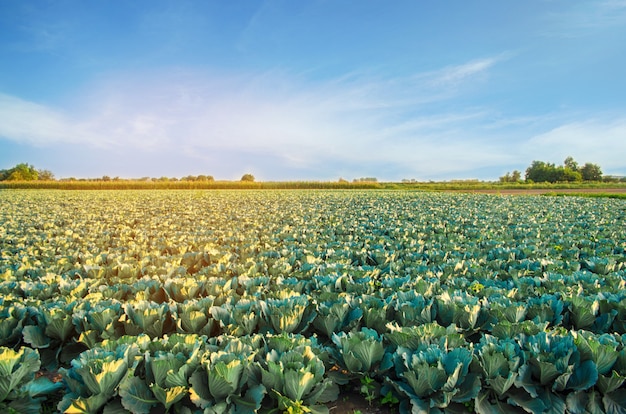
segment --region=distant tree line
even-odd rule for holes
[[[0,170],[0,181],[31,181],[33,180],[50,181],[54,180],[54,174],[48,170],[38,170],[33,166],[25,163],[21,163],[10,169],[6,170]]]
[[[549,163],[542,161],[533,161],[529,167],[525,170],[525,182],[547,182],[551,183],[562,182],[603,181],[603,174],[599,165],[587,162],[582,167],[569,155],[564,161],[563,165],[556,165],[553,163]],[[500,182],[521,182],[521,172],[515,170],[511,173],[507,172],[504,176],[500,177]]]
[[[4,170],[0,170],[0,181],[33,181],[37,180],[44,181],[51,181],[55,180],[54,174],[48,170],[38,170],[33,166],[26,163],[21,163],[10,169]],[[61,179],[60,181],[92,181],[97,182],[101,181],[105,182],[116,181],[142,181],[146,182],[150,181],[159,182],[175,181],[198,182],[211,182],[216,181],[212,175],[199,175],[195,176],[191,175],[185,176],[181,178],[171,177],[164,177],[157,178],[143,177],[138,179],[126,180],[119,177],[112,177],[105,175],[100,178],[84,179],[77,179],[73,177]],[[255,182],[255,177],[248,173],[243,175],[240,181],[245,182]]]

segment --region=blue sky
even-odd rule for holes
[[[605,174],[626,175],[626,0],[432,1],[269,1],[74,1],[0,1],[0,170],[23,161],[53,172],[58,178],[116,176],[127,178],[211,174],[217,179],[235,180],[250,172],[259,180],[330,180],[375,177],[384,181],[472,179],[494,180],[514,168],[523,171],[534,159],[561,164],[568,155],[580,163],[599,163]]]

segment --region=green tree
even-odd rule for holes
[[[42,169],[44,170],[38,170],[38,180],[45,181],[51,181],[55,180],[55,177],[53,173],[49,170],[48,170]]]
[[[255,177],[251,174],[244,174],[241,179],[242,182],[253,182],[255,181]]]
[[[20,163],[11,169],[2,171],[0,174],[0,180],[24,181],[37,180],[39,176],[39,172],[31,165],[24,163]]]
[[[580,170],[581,175],[583,180],[588,181],[601,181],[603,174],[599,165],[591,163],[585,163],[583,167]]]
[[[569,182],[582,181],[582,176],[580,172],[571,169],[567,167],[562,166],[560,167],[556,167],[556,181],[561,182]]]
[[[579,169],[578,163],[570,156],[568,156],[564,161],[564,165],[567,169],[568,168],[573,171],[578,171]]]
[[[556,182],[556,173],[554,164],[546,163],[542,161],[533,161],[530,166],[526,169],[525,176],[526,181],[541,182]]]
[[[507,183],[511,182],[512,183],[519,182],[521,179],[521,172],[517,170],[512,171],[514,172],[507,172],[503,177],[502,175],[499,179],[500,182]]]
[[[559,166],[541,161],[533,161],[531,165],[527,168],[525,177],[527,181],[540,182],[573,182],[585,180],[586,181],[598,181],[602,180],[602,172],[599,166],[595,164],[587,163],[581,168],[571,157],[567,157],[564,162],[564,166]]]

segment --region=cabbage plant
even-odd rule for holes
[[[3,304],[3,302],[0,306],[0,346],[15,345],[19,343],[22,338],[22,329],[25,323],[28,323],[28,308],[20,303]]]
[[[10,348],[0,347],[0,408],[1,412],[32,414],[39,414],[41,406],[47,395],[54,393],[62,387],[62,383],[53,383],[45,377],[34,378],[41,365],[38,352],[24,346],[17,351]]]
[[[308,327],[315,317],[316,313],[310,309],[308,296],[303,295],[298,295],[283,299],[274,299],[270,298],[261,303],[263,317],[267,324],[272,328],[275,333],[298,333],[302,332]]]
[[[95,348],[84,352],[76,359],[72,360],[70,368],[60,370],[69,391],[63,397],[58,406],[59,411],[64,412],[89,413],[97,413],[118,394],[120,384],[127,375],[130,369],[135,369],[137,362],[136,358],[139,354],[139,348],[135,345],[122,344],[111,351],[100,348]]]
[[[210,296],[199,299],[191,299],[181,303],[177,303],[177,312],[174,316],[176,320],[176,328],[178,333],[195,334],[213,336],[218,330],[218,324],[211,313],[210,310],[214,303],[214,298]]]
[[[262,383],[267,390],[271,390],[270,395],[276,402],[279,410],[286,412],[292,412],[296,407],[302,410],[321,414],[328,413],[328,408],[322,404],[335,400],[338,395],[337,385],[330,379],[325,376],[325,369],[324,362],[315,354],[309,345],[300,345],[283,352],[273,349],[269,350],[260,362]]]
[[[190,379],[190,393],[191,401],[205,413],[254,413],[259,409],[266,393],[266,388],[261,384],[255,384],[248,381],[252,374],[251,359],[244,354],[219,350],[215,352],[208,352],[202,355],[201,360],[202,368],[193,373]]]
[[[362,325],[368,328],[373,329],[382,334],[387,331],[386,325],[389,321],[392,309],[389,303],[385,300],[374,295],[362,295],[358,301],[358,305],[363,314],[362,321]]]
[[[236,336],[251,335],[259,330],[259,324],[261,317],[261,305],[258,301],[247,299],[239,299],[238,301],[230,300],[219,306],[213,306],[209,309],[212,317],[218,322],[222,332],[226,334]]]
[[[343,332],[332,334],[332,340],[335,346],[333,355],[343,370],[348,373],[347,377],[357,377],[374,376],[383,375],[386,371],[392,367],[392,362],[391,353],[386,349],[383,336],[378,334],[376,331],[368,328],[363,328],[359,331],[354,331],[347,333]]]
[[[397,380],[388,379],[389,384],[399,393],[407,397],[413,412],[422,413],[442,413],[461,408],[466,403],[476,398],[481,388],[480,376],[469,370],[473,357],[471,349],[463,347],[449,349],[443,339],[439,343],[421,344],[415,351],[399,346],[394,355],[394,362]],[[405,407],[401,406],[401,410],[409,410]]]
[[[172,311],[169,305],[166,303],[161,304],[145,300],[140,301],[136,301],[124,304],[124,314],[120,317],[120,321],[123,325],[127,335],[137,335],[141,333],[145,333],[152,338],[156,338],[175,331],[175,325],[172,316]]]
[[[316,316],[312,323],[314,328],[330,339],[335,333],[349,330],[358,324],[363,314],[362,308],[356,307],[352,298],[344,294],[334,295],[332,299],[321,301],[316,305]]]
[[[437,309],[434,305],[434,298],[427,298],[422,295],[416,293],[412,290],[404,292],[397,292],[392,299],[391,304],[395,311],[395,318],[401,326],[406,326],[419,325],[434,322],[437,313]]]

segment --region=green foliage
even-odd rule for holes
[[[583,167],[579,168],[577,162],[571,157],[567,157],[564,162],[564,166],[555,166],[554,164],[541,161],[533,161],[526,171],[525,177],[526,181],[539,182],[551,182],[549,183],[564,182],[593,181],[602,181],[602,171],[598,165],[590,163],[586,163]]]
[[[35,373],[40,369],[40,361],[38,352],[24,347],[17,351],[4,347],[0,347],[0,409],[4,412],[12,412],[30,414],[40,413],[41,405],[47,395],[55,392],[60,388],[60,384],[54,384],[45,378],[35,379]]]
[[[584,181],[601,181],[603,174],[599,165],[590,163],[585,163],[583,167],[580,168],[580,172]]]
[[[342,332],[336,333],[332,335],[333,342],[336,346],[337,351],[336,356],[338,363],[353,375],[357,375],[363,378],[375,374],[381,375],[387,370],[391,368],[391,354],[387,353],[383,341],[383,337],[373,330],[368,328],[363,328],[359,331],[352,331],[348,333]]]
[[[72,192],[68,191],[0,191],[0,340],[8,360],[27,360],[26,353],[38,353],[39,369],[31,368],[5,400],[0,410],[29,412],[31,402],[69,412],[210,412],[249,413],[265,411],[318,412],[338,395],[337,384],[363,390],[368,399],[397,401],[399,411],[434,412],[620,412],[626,380],[626,284],[626,240],[622,200],[381,191],[236,191],[211,192],[185,191]],[[61,383],[34,377],[61,366]],[[9,368],[17,373],[18,362]]]
[[[400,347],[395,354],[395,364],[398,380],[390,383],[397,392],[408,397],[414,411],[425,412],[442,412],[438,409],[451,409],[455,406],[472,400],[477,396],[481,388],[481,384],[479,376],[469,370],[472,359],[472,352],[466,348],[448,348],[445,339],[436,344],[423,344],[414,351]]]
[[[312,346],[291,342],[294,344],[282,350],[268,349],[264,359],[260,361],[262,382],[266,389],[274,391],[269,395],[278,401],[279,409],[286,411],[295,410],[294,412],[306,412],[310,410],[320,413],[327,412],[327,408],[319,405],[335,400],[338,395],[338,387],[333,381],[325,376],[325,364],[313,351]]]
[[[521,172],[517,170],[513,170],[513,172],[508,172],[503,176],[500,177],[499,180],[502,183],[515,183],[520,182],[521,178]]]
[[[364,376],[360,378],[361,386],[359,391],[365,398],[367,402],[371,405],[374,400],[375,400],[377,396],[375,380],[368,376]]]
[[[8,170],[0,170],[0,181],[31,181],[39,179],[39,171],[34,168],[34,166],[25,163],[21,163]],[[44,179],[50,179],[50,174],[46,170],[43,175],[44,175]]]

